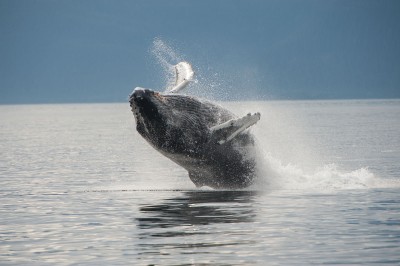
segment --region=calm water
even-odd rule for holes
[[[239,114],[260,111],[262,115],[261,121],[252,129],[257,137],[261,167],[259,183],[246,191],[215,191],[208,189],[195,189],[184,171],[149,147],[135,131],[133,118],[128,104],[48,105],[0,106],[0,265],[61,265],[65,264],[106,265],[188,265],[192,264],[229,265],[257,264],[262,265],[379,264],[400,265],[400,100],[375,101],[308,101],[221,103]]]

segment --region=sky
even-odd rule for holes
[[[165,76],[154,54],[154,42],[160,41],[173,49],[181,59],[191,62],[198,77],[197,90],[204,85],[204,94],[212,90],[225,91],[225,99],[345,99],[400,98],[400,1],[382,0],[314,0],[204,0],[200,1],[168,0],[119,1],[107,0],[0,0],[0,104],[27,103],[107,102],[124,102],[134,87],[139,86],[163,91],[165,87]]]

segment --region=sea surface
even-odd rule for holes
[[[337,101],[289,101],[223,102],[219,103],[241,116],[249,112],[261,112],[261,121],[251,129],[257,140],[257,157],[260,161],[259,178],[256,184],[248,189],[239,191],[218,191],[207,188],[197,189],[190,181],[186,172],[153,149],[136,133],[134,120],[128,103],[110,104],[0,105],[0,265],[320,265],[324,264],[369,265],[400,265],[400,100],[341,100]]]

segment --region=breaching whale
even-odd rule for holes
[[[138,87],[134,89],[129,98],[130,106],[135,118],[137,131],[148,143],[165,156],[187,170],[190,178],[197,187],[208,186],[217,189],[232,189],[245,188],[253,183],[256,173],[256,161],[254,155],[254,138],[247,128],[255,124],[260,118],[260,113],[248,114],[239,118],[226,109],[212,102],[177,93],[185,87],[192,80],[194,73],[189,63],[181,62],[175,66],[176,81],[166,94]]]

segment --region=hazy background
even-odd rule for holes
[[[163,90],[164,82],[161,69],[150,51],[156,37],[173,47],[184,58],[192,62],[198,75],[204,79],[220,80],[223,89],[228,90],[230,99],[297,99],[400,98],[400,1],[379,0],[375,1],[360,0],[326,1],[225,1],[221,0],[183,1],[134,1],[66,0],[62,1],[28,0],[0,0],[0,103],[85,102],[96,102],[125,101],[132,88],[139,86]]]

